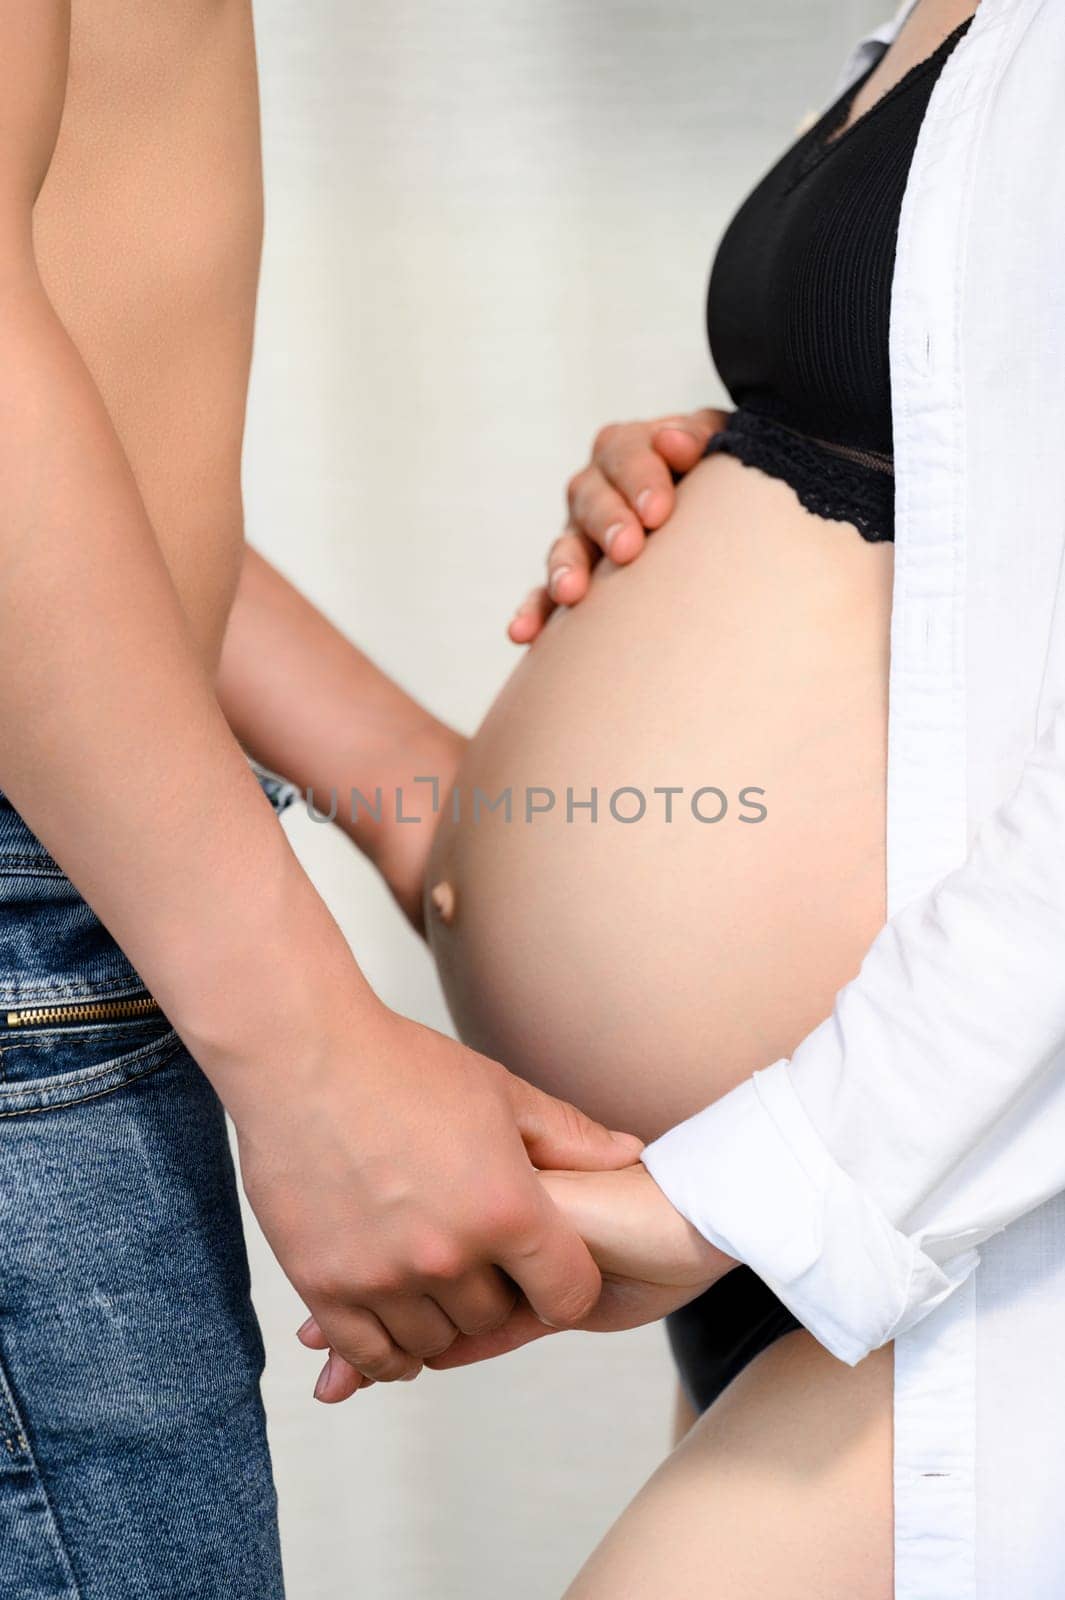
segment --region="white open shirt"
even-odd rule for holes
[[[888,763],[888,922],[830,1016],[798,1048],[650,1146],[644,1161],[672,1202],[714,1243],[750,1265],[828,1348],[850,1363],[894,1338],[896,1600],[1063,1600],[1065,1586],[1065,0],[981,0],[973,23],[945,62],[921,128],[900,217],[889,336],[897,504]],[[915,0],[906,0],[892,20],[856,46],[834,92],[849,84],[896,33]]]

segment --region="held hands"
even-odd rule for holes
[[[316,1044],[311,1059],[292,1063],[284,1096],[258,1092],[250,1081],[234,1114],[245,1190],[267,1238],[327,1343],[336,1354],[317,1392],[322,1399],[344,1398],[366,1377],[385,1381],[417,1375],[424,1358],[441,1354],[458,1335],[481,1335],[503,1324],[520,1293],[547,1322],[572,1327],[588,1315],[600,1292],[600,1272],[572,1224],[556,1209],[533,1167],[620,1169],[636,1160],[640,1141],[608,1130],[442,1035],[404,1020],[375,1003]]]
[[[539,1173],[543,1190],[568,1225],[581,1235],[603,1277],[599,1299],[571,1326],[593,1332],[621,1331],[655,1321],[690,1301],[737,1264],[705,1240],[671,1205],[640,1163],[612,1172],[559,1171]],[[428,1357],[425,1364],[438,1371],[499,1356],[561,1329],[547,1324],[527,1300],[519,1300],[499,1326],[483,1333],[459,1335],[442,1354]],[[345,1398],[363,1384],[363,1378],[333,1352],[316,1395],[325,1401]],[[306,1346],[324,1351],[329,1343],[312,1317],[298,1332]]]
[[[532,591],[516,612],[507,631],[515,644],[532,643],[558,605],[573,606],[586,596],[592,569],[605,553],[616,565],[631,563],[643,550],[646,532],[660,528],[674,508],[674,476],[683,476],[700,461],[710,436],[724,427],[728,413],[706,408],[690,414],[604,427],[595,437],[591,462],[571,479],[567,491],[569,519],[564,532],[549,550],[547,584]]]
[[[656,1321],[693,1299],[738,1264],[703,1238],[673,1207],[640,1163],[617,1172],[541,1172],[541,1185],[567,1221],[582,1236],[602,1274],[602,1293],[593,1308],[575,1327],[592,1332],[620,1331]],[[484,1335],[458,1338],[443,1355],[426,1363],[436,1370],[459,1366],[500,1355],[561,1329],[545,1326],[531,1306],[521,1301],[501,1327]]]

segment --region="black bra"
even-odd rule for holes
[[[880,60],[872,64],[766,174],[733,217],[720,243],[709,282],[707,321],[712,356],[736,407],[725,430],[711,438],[707,453],[722,450],[791,484],[803,506],[820,516],[853,523],[866,540],[893,539],[894,497],[889,349],[889,312],[899,214],[912,156],[932,88],[951,51],[970,25],[971,16],[951,32],[931,55],[919,62],[849,127],[844,127],[852,102]]]

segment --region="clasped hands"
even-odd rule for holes
[[[605,1172],[555,1171],[537,1175],[546,1197],[585,1244],[601,1275],[597,1295],[586,1311],[563,1326],[590,1332],[620,1331],[656,1321],[694,1298],[736,1264],[704,1239],[671,1205],[640,1163],[620,1170]],[[454,1334],[446,1349],[411,1361],[397,1377],[415,1378],[424,1366],[441,1370],[494,1358],[564,1328],[547,1324],[525,1297],[512,1292],[508,1312],[495,1327],[478,1334]],[[375,1381],[332,1350],[315,1389],[316,1398],[328,1404],[344,1400]],[[328,1341],[313,1317],[308,1318],[297,1335],[309,1349],[328,1350]]]

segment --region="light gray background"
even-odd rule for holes
[[[263,90],[268,231],[246,468],[249,536],[391,673],[453,723],[472,731],[515,657],[503,628],[560,525],[561,489],[602,422],[714,402],[722,396],[705,348],[702,299],[712,250],[736,203],[788,141],[803,114],[825,103],[851,40],[891,10],[891,0],[672,0],[255,0]],[[662,1331],[552,1339],[494,1365],[369,1392],[340,1410],[310,1401],[317,1364],[292,1338],[303,1313],[251,1224],[253,1271],[269,1356],[266,1382],[291,1600],[546,1600],[559,1595],[583,1556],[666,1450],[672,1387]],[[428,958],[347,842],[297,816],[289,829],[375,987],[393,1007],[440,1027],[448,1025]]]

